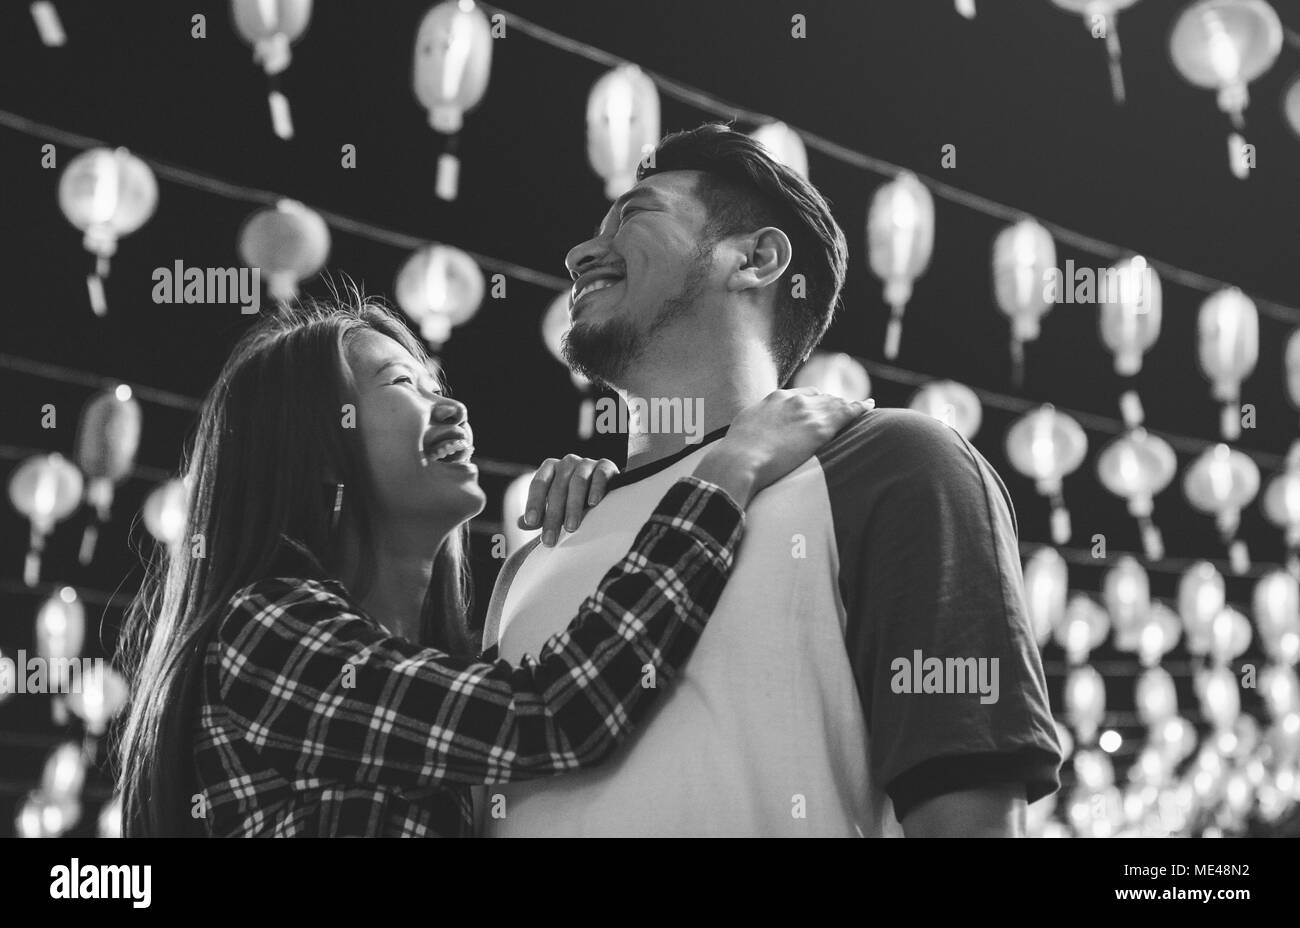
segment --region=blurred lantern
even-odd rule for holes
[[[182,544],[188,516],[188,491],[183,480],[173,477],[155,488],[146,499],[143,508],[143,518],[147,529],[153,537],[173,551]]]
[[[1115,783],[1113,763],[1105,751],[1089,749],[1079,751],[1074,755],[1073,766],[1080,786],[1090,792],[1096,792],[1111,787]]]
[[[1048,298],[1046,282],[1056,267],[1056,254],[1052,237],[1043,227],[1031,219],[1024,219],[1000,231],[995,240],[992,255],[994,294],[999,308],[1011,321],[1011,352],[1014,382],[1019,385],[1023,382],[1024,362],[1024,343],[1036,340],[1040,332],[1040,319],[1052,307],[1054,300]]]
[[[490,76],[493,40],[489,20],[472,0],[447,0],[430,9],[423,18],[416,39],[413,72],[414,93],[429,113],[429,123],[434,130],[450,137],[438,163],[435,194],[445,200],[455,200],[458,190],[459,162],[456,152],[464,114],[478,105],[485,93]]]
[[[1256,583],[1253,593],[1253,610],[1256,627],[1267,654],[1273,659],[1285,664],[1293,664],[1298,656],[1297,651],[1300,646],[1300,586],[1295,577],[1283,571],[1275,570],[1267,573]]]
[[[1196,673],[1194,688],[1200,701],[1202,713],[1216,730],[1231,729],[1238,719],[1241,710],[1239,684],[1234,672],[1228,666],[1216,666]]]
[[[933,201],[929,192],[912,173],[905,171],[876,190],[870,205],[867,220],[867,233],[870,263],[873,273],[884,282],[884,300],[892,309],[886,336],[885,357],[895,359],[900,348],[903,313],[911,296],[914,281],[925,271],[932,254],[935,222]]]
[[[638,168],[643,158],[652,153],[660,137],[660,107],[658,93],[652,81],[636,65],[624,64],[608,72],[596,81],[590,92],[587,107],[587,146],[589,162],[597,174],[605,180],[605,195],[613,201],[634,185]]]
[[[94,662],[82,675],[82,687],[67,697],[67,707],[73,714],[82,719],[92,739],[100,737],[106,732],[109,724],[124,709],[129,697],[129,688],[125,679],[118,671],[100,662]]]
[[[1110,619],[1107,611],[1085,594],[1076,594],[1070,598],[1061,622],[1054,629],[1054,639],[1066,652],[1067,661],[1072,665],[1084,664],[1090,653],[1106,639],[1110,626]]]
[[[1177,614],[1170,608],[1160,603],[1152,603],[1145,617],[1124,633],[1117,632],[1116,647],[1120,650],[1131,653],[1136,652],[1143,667],[1154,667],[1177,644],[1181,631],[1181,623]]]
[[[566,291],[558,295],[552,302],[542,318],[541,329],[543,341],[554,358],[562,364],[568,366],[563,354],[563,340],[571,325],[569,309],[570,293]],[[579,412],[578,435],[583,440],[589,440],[594,434],[595,406],[593,395],[596,387],[583,375],[571,369],[569,373],[574,386],[583,396]]]
[[[1148,667],[1139,675],[1136,685],[1136,694],[1135,701],[1138,713],[1144,724],[1152,728],[1177,715],[1176,687],[1172,676],[1162,667]]]
[[[79,561],[85,566],[93,559],[99,528],[109,520],[116,485],[128,475],[134,466],[140,439],[142,411],[127,385],[119,385],[114,391],[101,393],[91,399],[83,409],[76,438],[76,461],[85,478],[85,500],[92,508],[93,514],[84,531]]]
[[[1065,701],[1067,717],[1077,733],[1080,741],[1084,743],[1092,742],[1105,713],[1106,696],[1104,682],[1100,674],[1090,664],[1071,668],[1065,683]],[[1085,752],[1076,752],[1075,763],[1077,768],[1080,756]]]
[[[30,540],[24,568],[24,581],[29,586],[35,586],[39,580],[41,559],[46,538],[56,523],[63,520],[76,509],[82,496],[83,479],[79,470],[61,455],[54,453],[28,458],[14,471],[9,482],[10,500],[15,508],[31,521]]]
[[[1238,404],[1240,385],[1253,371],[1258,358],[1258,314],[1254,303],[1237,288],[1227,288],[1212,294],[1201,306],[1199,317],[1199,357],[1202,370],[1212,384],[1214,398],[1224,404],[1221,420],[1221,434],[1226,441],[1239,438],[1241,411]]]
[[[52,701],[52,715],[55,722],[61,725],[67,722],[66,698],[63,694],[71,690],[72,661],[81,655],[85,632],[85,609],[72,586],[64,586],[44,601],[37,614],[35,626],[36,649],[39,656],[44,659],[49,670],[49,690],[56,694]],[[62,670],[56,679],[55,670]]]
[[[540,529],[528,531],[519,527],[518,520],[524,514],[530,485],[536,472],[528,472],[514,479],[506,488],[503,498],[503,519],[502,528],[506,538],[507,554],[514,553],[540,534]]]
[[[777,121],[768,123],[751,132],[750,136],[757,141],[765,148],[772,158],[807,180],[809,171],[806,149],[800,135],[782,122]]]
[[[1300,137],[1300,74],[1296,74],[1290,81],[1283,95],[1282,99],[1284,116],[1293,133]]]
[[[1261,699],[1271,718],[1278,720],[1300,710],[1300,682],[1297,678],[1295,669],[1288,666],[1269,665],[1264,667],[1259,674],[1258,683]]]
[[[1101,337],[1114,355],[1114,369],[1119,376],[1132,377],[1140,372],[1144,353],[1155,343],[1160,334],[1162,318],[1162,289],[1159,276],[1139,254],[1120,262],[1104,272],[1102,291],[1099,295],[1100,309],[1099,323]]]
[[[329,228],[320,215],[297,201],[282,199],[271,209],[260,210],[252,215],[241,229],[239,251],[246,265],[258,268],[265,277],[268,291],[275,300],[285,303],[297,296],[298,283],[318,273],[328,259],[331,243]]]
[[[1024,566],[1023,574],[1028,612],[1038,645],[1041,649],[1051,637],[1053,630],[1061,625],[1065,615],[1067,599],[1068,571],[1065,561],[1055,549],[1048,547],[1041,547],[1031,555]]]
[[[288,68],[291,58],[291,44],[299,38],[308,26],[312,10],[312,0],[232,0],[232,14],[235,26],[243,39],[253,46],[255,62],[262,66],[268,78],[269,87],[268,98],[273,128],[278,137],[286,140],[293,137],[293,127],[289,104],[279,86],[279,75]]]
[[[41,790],[45,795],[55,799],[66,799],[79,800],[84,787],[87,765],[82,746],[76,742],[68,741],[55,748],[48,757],[43,769]]]
[[[20,806],[15,821],[15,834],[21,838],[46,838],[59,837],[75,826],[81,815],[80,804],[75,800],[50,797],[38,790],[29,793]]]
[[[1173,767],[1180,763],[1194,751],[1196,746],[1196,732],[1192,725],[1179,715],[1156,725],[1152,733],[1152,742]]]
[[[158,197],[156,179],[147,164],[124,149],[94,148],[79,154],[69,163],[60,180],[59,197],[61,209],[72,224],[85,233],[83,245],[96,259],[87,281],[91,305],[95,315],[104,316],[107,309],[103,280],[109,273],[109,260],[116,251],[118,239],[138,229],[153,215]]]
[[[1245,542],[1235,537],[1239,523],[1241,510],[1253,500],[1259,490],[1260,476],[1257,466],[1250,457],[1223,444],[1218,444],[1202,453],[1187,470],[1184,477],[1184,490],[1190,502],[1200,511],[1216,515],[1216,523],[1222,537],[1229,550],[1233,571],[1243,573],[1249,569],[1249,555]]]
[[[1109,61],[1109,67],[1113,98],[1117,104],[1125,103],[1125,96],[1117,18],[1118,12],[1132,6],[1137,0],[1052,0],[1058,7],[1082,15],[1094,38],[1104,38]]]
[[[1074,750],[1074,740],[1068,728],[1058,720],[1053,719],[1053,724],[1060,744],[1062,749],[1062,755],[1064,759],[1068,759],[1073,756]]]
[[[1265,514],[1272,523],[1283,529],[1288,556],[1288,568],[1296,579],[1300,581],[1300,439],[1292,443],[1288,453],[1284,470],[1270,480],[1263,493],[1262,506]]]
[[[976,394],[969,387],[951,380],[930,381],[914,394],[909,403],[910,408],[940,420],[956,430],[967,440],[973,439],[982,424],[982,406]]]
[[[1009,428],[1006,439],[1007,454],[1012,464],[1019,472],[1035,481],[1037,491],[1049,499],[1052,507],[1051,525],[1054,544],[1063,545],[1069,541],[1071,534],[1070,519],[1062,495],[1062,480],[1079,467],[1086,455],[1087,441],[1084,431],[1072,417],[1056,411],[1050,403],[1019,417]]]
[[[1300,329],[1296,329],[1288,339],[1285,351],[1285,365],[1288,396],[1293,406],[1300,409]]]
[[[1146,572],[1132,555],[1123,555],[1106,573],[1103,580],[1103,598],[1118,635],[1139,625],[1146,617],[1150,609],[1149,579]]]
[[[1210,629],[1209,653],[1212,660],[1221,665],[1225,665],[1240,656],[1248,648],[1252,638],[1251,622],[1241,612],[1228,606],[1215,617]]]
[[[62,47],[66,42],[66,35],[56,8],[50,0],[36,0],[30,4],[30,11],[42,43],[47,47]]]
[[[1234,174],[1241,179],[1249,175],[1249,164],[1241,132],[1244,128],[1244,112],[1249,101],[1247,85],[1267,71],[1278,57],[1283,41],[1283,30],[1276,13],[1265,0],[1199,0],[1182,11],[1170,34],[1170,51],[1173,63],[1184,79],[1196,86],[1216,90],[1219,109],[1230,116],[1234,131],[1229,138],[1229,161]]]
[[[955,8],[960,15],[969,20],[976,18],[976,9],[975,0],[955,0]]]
[[[814,352],[795,375],[791,386],[798,387],[811,387],[850,401],[864,400],[870,397],[872,387],[869,375],[863,366],[846,353]]]
[[[485,294],[485,282],[482,272],[474,259],[461,250],[446,245],[430,245],[422,248],[412,254],[400,270],[395,283],[396,300],[408,317],[419,326],[421,334],[434,350],[439,350],[452,334],[453,327],[463,324],[477,313]]]
[[[115,796],[103,806],[98,817],[97,824],[98,836],[102,838],[122,838],[122,809],[120,796]]]
[[[1164,557],[1163,541],[1159,530],[1152,520],[1153,498],[1168,486],[1176,472],[1176,457],[1171,447],[1162,439],[1139,428],[1129,431],[1106,446],[1097,459],[1098,478],[1110,492],[1127,500],[1129,513],[1138,521],[1146,557],[1153,562]]]
[[[1198,561],[1185,571],[1179,581],[1178,594],[1178,611],[1184,625],[1188,649],[1193,654],[1206,654],[1209,648],[1210,630],[1215,618],[1226,607],[1224,578],[1209,561]]]

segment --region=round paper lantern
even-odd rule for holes
[[[430,125],[437,132],[453,136],[462,129],[464,114],[477,106],[485,94],[490,76],[493,41],[489,21],[481,9],[471,0],[447,0],[429,9],[422,21],[416,39],[413,70],[414,94],[428,111]],[[444,200],[454,200],[458,190],[459,162],[452,142],[439,158],[436,186],[437,195]]]
[[[1163,559],[1164,553],[1162,537],[1152,518],[1154,497],[1168,486],[1176,473],[1176,457],[1171,447],[1162,439],[1138,428],[1129,431],[1106,446],[1098,456],[1097,469],[1099,479],[1111,493],[1127,500],[1129,513],[1138,521],[1146,557],[1153,561]]]
[[[1143,667],[1155,667],[1162,659],[1177,643],[1180,637],[1181,623],[1179,616],[1173,610],[1161,603],[1155,602],[1151,605],[1146,617],[1137,624],[1132,634],[1134,642],[1132,647],[1124,646],[1121,650],[1136,652]]]
[[[453,327],[463,324],[477,313],[485,294],[485,282],[482,272],[474,259],[461,250],[446,245],[429,245],[411,254],[396,278],[395,290],[397,302],[408,317],[419,326],[422,337],[437,351],[451,335]]]
[[[1023,572],[1026,603],[1037,643],[1041,649],[1052,636],[1053,630],[1061,626],[1065,616],[1068,590],[1068,572],[1066,562],[1055,549],[1043,546],[1027,559]]]
[[[268,99],[274,132],[282,139],[293,138],[293,128],[289,104],[279,87],[278,75],[286,70],[291,60],[291,44],[299,38],[308,26],[312,10],[312,0],[232,0],[232,16],[236,29],[244,40],[253,46],[255,62],[262,66],[270,83]]]
[[[916,280],[925,270],[932,254],[935,222],[933,201],[929,192],[913,173],[903,172],[877,189],[870,204],[867,220],[867,233],[870,262],[873,273],[884,282],[884,300],[891,308],[891,317],[886,335],[885,357],[892,360],[897,356],[901,341],[902,317]]]
[[[1106,571],[1103,582],[1103,598],[1117,633],[1133,628],[1145,619],[1150,609],[1149,579],[1146,572],[1132,556],[1122,555],[1115,565]]]
[[[94,516],[85,529],[79,560],[84,566],[93,559],[99,527],[109,520],[116,485],[128,476],[135,464],[140,439],[142,412],[129,387],[120,384],[115,390],[102,393],[91,399],[83,409],[76,438],[76,461],[85,478],[85,500],[92,508]]]
[[[1052,0],[1058,7],[1083,16],[1085,24],[1092,32],[1093,36],[1105,38],[1113,98],[1117,104],[1125,103],[1125,92],[1122,69],[1117,17],[1118,12],[1132,6],[1137,0]],[[1099,36],[1097,31],[1099,26],[1103,33]]]
[[[803,142],[798,134],[783,122],[775,121],[766,124],[751,132],[750,136],[757,141],[765,148],[772,158],[803,178],[807,179],[809,175],[807,152]]]
[[[1035,481],[1037,491],[1049,499],[1053,510],[1051,520],[1053,542],[1059,545],[1067,544],[1071,534],[1069,514],[1062,497],[1062,480],[1079,467],[1086,455],[1087,441],[1084,431],[1073,418],[1059,412],[1049,403],[1020,417],[1011,425],[1006,438],[1006,450],[1011,463],[1019,472]]]
[[[1295,577],[1283,571],[1275,570],[1267,573],[1256,582],[1252,600],[1255,623],[1266,651],[1273,659],[1291,664],[1296,659],[1292,652],[1300,635],[1300,586]]]
[[[82,719],[92,737],[100,737],[107,731],[108,725],[124,709],[129,698],[129,687],[124,677],[113,668],[100,664],[95,664],[92,669],[84,672],[80,690],[67,696],[67,708],[75,715]]]
[[[1072,668],[1066,680],[1065,687],[1066,715],[1082,743],[1089,743],[1093,741],[1098,727],[1105,715],[1106,698],[1104,681],[1099,673],[1090,664]],[[1075,761],[1077,767],[1082,752],[1076,752]]]
[[[1278,721],[1295,712],[1300,711],[1300,682],[1297,678],[1295,668],[1273,665],[1268,665],[1260,671],[1258,680],[1261,699],[1270,717]]]
[[[796,374],[792,383],[793,387],[811,387],[849,401],[857,401],[869,399],[872,388],[870,378],[864,366],[845,353],[814,352]]]
[[[976,394],[970,388],[951,380],[940,380],[926,384],[915,393],[909,402],[910,408],[938,419],[956,430],[967,440],[973,439],[982,424],[982,406]]]
[[[1045,282],[1056,268],[1056,255],[1053,241],[1047,230],[1031,219],[1024,219],[1000,231],[995,240],[992,253],[994,293],[998,307],[1011,321],[1011,350],[1014,380],[1018,385],[1023,381],[1024,343],[1038,339],[1041,318],[1055,302],[1048,298]]]
[[[1193,654],[1204,654],[1208,652],[1210,631],[1214,619],[1226,606],[1225,580],[1211,562],[1201,560],[1195,563],[1184,572],[1180,579],[1178,589],[1178,612],[1183,622],[1189,651]]]
[[[81,745],[75,742],[67,741],[55,748],[47,758],[42,775],[42,792],[50,798],[79,800],[83,789],[86,773],[86,760]]]
[[[503,519],[502,526],[506,540],[507,554],[512,553],[520,549],[532,539],[540,535],[540,528],[530,531],[519,528],[518,520],[524,514],[529,488],[536,472],[532,471],[513,479],[505,490],[503,498]]]
[[[1169,672],[1160,667],[1147,667],[1137,679],[1135,701],[1140,719],[1150,728],[1160,724],[1177,715],[1177,703],[1175,683]]]
[[[660,105],[657,91],[651,79],[634,65],[624,64],[608,72],[596,81],[589,94],[587,108],[587,147],[589,161],[594,171],[605,180],[605,195],[613,201],[633,186],[641,160],[655,149],[660,137]]]
[[[543,341],[554,358],[568,368],[562,349],[563,340],[571,325],[569,310],[570,294],[565,292],[558,295],[549,306],[542,319],[541,328]],[[578,436],[585,441],[594,435],[595,405],[593,394],[595,388],[589,379],[576,371],[568,369],[574,386],[583,396],[579,413]]]
[[[152,216],[157,204],[158,192],[156,180],[147,164],[124,149],[94,148],[79,154],[69,162],[60,180],[59,199],[61,209],[72,225],[85,232],[83,245],[96,259],[87,281],[90,300],[95,315],[104,316],[107,308],[103,279],[109,275],[110,259],[116,251],[118,239],[138,229]]]
[[[1292,444],[1287,456],[1285,469],[1269,481],[1262,496],[1262,507],[1266,516],[1271,522],[1284,530],[1288,556],[1288,568],[1296,578],[1300,580],[1300,439]]]
[[[1209,650],[1210,657],[1219,664],[1226,664],[1240,656],[1248,648],[1252,638],[1252,629],[1249,620],[1237,610],[1227,606],[1216,616],[1210,627]]]
[[[143,509],[143,519],[147,529],[153,537],[173,551],[180,546],[183,540],[188,518],[188,490],[183,480],[174,478],[159,485],[147,496]]]
[[[1162,319],[1162,289],[1159,277],[1142,256],[1135,256],[1118,263],[1104,273],[1105,284],[1101,286],[1099,323],[1101,337],[1114,356],[1115,372],[1122,376],[1133,376],[1140,372],[1143,356],[1159,337]]]
[[[1229,550],[1234,572],[1243,573],[1249,569],[1249,556],[1245,541],[1235,538],[1241,510],[1253,500],[1259,489],[1260,477],[1257,466],[1250,457],[1222,443],[1204,451],[1188,469],[1184,478],[1184,490],[1191,504],[1203,512],[1215,515],[1218,528]]]
[[[955,7],[957,12],[966,19],[971,20],[976,17],[976,7],[975,0],[955,0]]]
[[[1216,731],[1231,729],[1241,714],[1239,682],[1231,669],[1225,666],[1215,666],[1197,674],[1195,678],[1195,688],[1201,705],[1202,713]]]
[[[20,806],[15,820],[15,834],[22,838],[46,838],[59,837],[75,826],[80,818],[81,810],[79,802],[65,798],[55,799],[37,790],[29,793]]]
[[[297,201],[282,199],[271,209],[260,210],[252,215],[241,231],[239,249],[245,265],[258,268],[266,278],[268,292],[275,300],[286,302],[297,296],[299,282],[317,274],[327,261],[332,244],[328,226],[320,215]]]
[[[62,521],[76,509],[82,496],[83,482],[81,472],[61,455],[55,453],[28,458],[11,475],[9,486],[10,499],[16,510],[29,519],[31,525],[29,547],[24,567],[24,580],[28,586],[35,586],[39,580],[41,557],[46,537],[57,522]]]
[[[1258,314],[1254,303],[1237,288],[1226,288],[1212,295],[1202,304],[1198,321],[1200,365],[1205,376],[1212,382],[1214,398],[1224,404],[1221,425],[1222,438],[1235,441],[1240,435],[1240,418],[1239,397],[1240,385],[1253,371],[1258,358]]]
[[[1229,115],[1235,130],[1229,138],[1230,166],[1238,177],[1246,177],[1250,171],[1242,155],[1244,140],[1239,133],[1244,127],[1244,113],[1249,101],[1247,85],[1270,69],[1280,53],[1283,41],[1282,25],[1275,11],[1265,0],[1198,0],[1182,10],[1170,36],[1170,51],[1173,63],[1184,79],[1196,86],[1216,90],[1219,109]]]
[[[1076,594],[1069,599],[1064,617],[1053,631],[1054,640],[1066,651],[1067,660],[1072,666],[1084,663],[1090,653],[1106,639],[1110,628],[1110,619],[1107,611],[1085,594]]]
[[[1180,716],[1176,716],[1156,725],[1152,733],[1152,741],[1172,766],[1179,764],[1194,751],[1197,743],[1195,730],[1189,722]]]

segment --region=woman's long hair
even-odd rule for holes
[[[424,364],[428,362],[422,345],[390,311],[354,292],[331,303],[308,302],[280,308],[255,324],[238,343],[202,405],[192,451],[183,465],[189,508],[183,544],[170,553],[160,544],[147,564],[144,585],[127,612],[120,653],[134,691],[117,753],[125,835],[164,836],[202,833],[202,826],[191,813],[197,791],[192,745],[202,681],[204,649],[235,592],[256,580],[276,576],[302,576],[304,563],[322,577],[338,578],[344,532],[355,530],[363,559],[355,585],[347,591],[357,600],[365,596],[374,578],[371,488],[355,428],[346,428],[347,403],[355,403],[355,387],[346,358],[347,343],[359,333],[371,329],[396,340]],[[468,532],[464,525],[439,548],[424,606],[420,644],[467,655],[470,588],[466,555]],[[337,479],[346,485],[340,525],[330,526]]]

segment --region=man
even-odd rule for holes
[[[607,765],[594,771],[488,791],[484,822],[488,835],[1015,835],[1023,833],[1026,804],[1056,790],[1061,756],[1023,596],[1014,513],[1003,484],[982,456],[952,428],[911,410],[879,410],[863,415],[801,467],[754,498],[734,572],[694,657],[643,728]],[[712,124],[664,138],[631,190],[616,201],[592,238],[571,250],[565,262],[575,280],[565,355],[573,369],[613,386],[625,397],[701,402],[706,436],[695,445],[671,430],[641,427],[629,433],[628,466],[574,533],[523,548],[504,564],[489,610],[484,642],[512,661],[539,650],[630,543],[636,529],[674,479],[688,471],[739,410],[787,382],[828,328],[844,277],[846,241],[820,194],[742,134]]]

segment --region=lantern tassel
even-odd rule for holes
[[[1235,404],[1231,403],[1223,406],[1221,412],[1221,434],[1225,440],[1234,441],[1240,437],[1240,413]]]
[[[1010,344],[1010,352],[1012,368],[1012,377],[1013,385],[1018,389],[1023,386],[1025,357],[1024,346],[1023,342],[1013,337]]]
[[[39,0],[31,4],[30,11],[42,42],[46,47],[62,47],[66,42],[66,35],[54,4],[48,0]]]
[[[1108,56],[1108,63],[1113,97],[1116,105],[1124,105],[1126,101],[1126,94],[1122,69],[1120,41],[1114,16],[1107,18],[1106,29],[1106,44]]]
[[[458,197],[460,162],[458,155],[459,141],[459,132],[448,137],[444,150],[439,156],[437,166],[435,184],[435,192],[438,198],[448,202],[453,201]]]
[[[1230,563],[1234,573],[1241,575],[1247,573],[1250,568],[1250,561],[1248,549],[1245,541],[1241,539],[1232,539],[1229,544],[1229,553]]]
[[[1292,548],[1289,553],[1287,561],[1287,569],[1293,578],[1300,582],[1300,550]]]
[[[1164,556],[1163,542],[1161,532],[1148,515],[1138,519],[1145,555],[1149,561],[1154,562],[1162,560]]]
[[[91,272],[87,275],[87,291],[93,313],[99,317],[105,316],[107,311],[106,293],[103,280],[109,275],[109,259],[105,256],[99,254],[94,261]]]
[[[582,401],[579,411],[578,435],[581,440],[590,440],[594,433],[595,411],[595,403],[593,397],[587,396]]]
[[[1246,140],[1240,133],[1234,131],[1228,135],[1228,145],[1229,163],[1232,174],[1240,180],[1248,179],[1250,175],[1250,168],[1245,155]]]
[[[278,89],[271,88],[268,95],[268,100],[273,129],[276,136],[283,140],[290,140],[295,135],[288,98]]]
[[[1051,519],[1051,534],[1056,545],[1064,545],[1068,543],[1072,535],[1070,515],[1064,504],[1063,498],[1059,495],[1054,495],[1051,499],[1052,510]]]
[[[894,360],[898,355],[901,343],[902,323],[902,317],[905,305],[896,303],[892,306],[891,317],[887,327],[884,351],[885,357],[890,360]]]
[[[29,546],[24,565],[24,581],[27,586],[32,587],[36,586],[39,581],[41,565],[41,559],[44,543],[44,537],[33,524],[30,536]]]
[[[98,520],[92,519],[86,526],[83,532],[82,541],[79,552],[79,563],[84,566],[89,565],[93,560],[97,545],[99,530]]]

